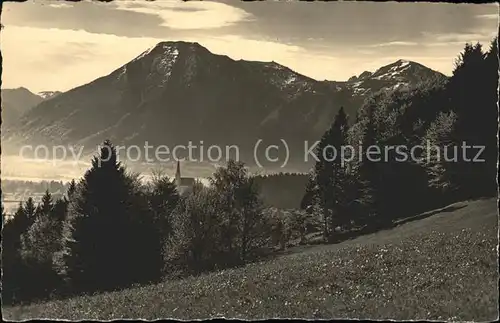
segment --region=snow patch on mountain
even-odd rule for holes
[[[367,95],[371,92],[375,92],[381,90],[389,91],[400,90],[411,85],[417,83],[421,80],[439,73],[426,67],[414,62],[405,60],[399,60],[391,64],[379,68],[373,73],[366,71],[358,76],[353,76],[345,83],[355,96],[363,96]]]
[[[406,71],[410,68],[410,62],[408,61],[400,60],[392,64],[382,67],[379,69],[374,73],[373,72],[372,78],[380,80],[388,80],[402,76],[402,73]]]
[[[56,96],[60,94],[62,92],[56,91],[44,91],[36,93],[45,100],[49,99]]]
[[[176,47],[168,46],[163,46],[164,52],[154,58],[152,63],[152,67],[159,74],[164,76],[161,81],[162,83],[166,83],[170,77],[173,66],[177,60],[179,52]]]
[[[139,60],[148,55],[151,51],[157,47],[157,45],[155,45],[151,47],[142,53],[134,59],[133,58],[132,62],[135,61]]]
[[[296,81],[297,79],[295,75],[291,75],[285,80],[284,84],[285,82],[285,85],[289,85]]]

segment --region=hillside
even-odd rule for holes
[[[411,320],[491,321],[498,318],[498,264],[497,260],[498,228],[497,199],[485,199],[459,203],[403,221],[395,228],[332,245],[312,246],[290,249],[285,254],[267,262],[255,263],[239,268],[143,287],[91,296],[83,296],[70,299],[17,307],[4,307],[3,314],[7,319],[16,320],[47,317],[55,319],[81,319],[110,320],[124,317],[147,319],[167,318],[200,319],[214,317],[257,319],[277,317],[328,318],[357,318]]]
[[[365,88],[368,83],[357,86],[355,82],[316,81],[275,62],[257,62],[231,59],[226,56],[213,54],[198,43],[176,42],[161,42],[111,73],[94,81],[53,97],[39,105],[21,118],[18,124],[8,128],[2,134],[6,148],[17,147],[20,143],[82,145],[88,150],[92,150],[106,138],[118,145],[138,145],[142,147],[146,141],[153,146],[164,145],[187,145],[190,140],[196,144],[203,140],[205,146],[215,144],[219,146],[238,145],[245,161],[253,163],[253,148],[256,141],[261,138],[268,144],[285,139],[290,146],[291,159],[303,160],[304,140],[313,141],[318,139],[330,124],[339,108],[343,105],[351,120],[368,93]],[[411,85],[428,78],[443,75],[418,64],[420,73],[414,75],[408,71],[413,70],[417,63],[407,62],[408,68],[404,73],[371,82],[372,90],[391,89],[397,84]]]
[[[31,92],[25,88],[21,87],[14,89],[2,89],[1,92],[2,121],[2,128],[11,125],[25,113],[40,103],[45,99]]]
[[[15,125],[24,114],[42,102],[63,93],[58,91],[44,91],[37,94],[33,93],[29,90],[23,87],[12,89],[1,89],[2,123],[2,129],[7,129]]]

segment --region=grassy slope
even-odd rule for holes
[[[498,223],[496,199],[458,203],[437,212],[431,212],[395,228],[336,244],[298,248],[267,262],[251,264],[243,267],[165,283],[115,292],[3,309],[3,317],[10,319],[47,318],[74,319],[92,319],[141,318],[145,319],[170,318],[190,319],[217,316],[245,318],[295,317],[302,318],[370,318],[460,320],[490,321],[498,317],[498,265],[497,261]]]

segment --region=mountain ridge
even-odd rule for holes
[[[213,54],[199,43],[181,42],[161,42],[143,52],[135,58],[106,75],[42,102],[22,116],[17,124],[5,133],[6,143],[29,142],[59,144],[73,144],[94,147],[105,139],[111,139],[115,144],[126,145],[148,142],[155,144],[185,144],[189,141],[203,141],[208,144],[222,145],[239,144],[247,147],[243,149],[247,152],[257,139],[276,141],[282,138],[301,148],[305,140],[317,140],[330,124],[339,108],[343,105],[351,120],[366,96],[378,90],[411,85],[417,81],[440,74],[418,63],[398,61],[383,67],[370,74],[364,73],[361,84],[358,76],[355,80],[340,82],[315,80],[278,63],[234,60],[225,55]],[[401,78],[382,77],[390,72],[401,71]],[[415,71],[420,72],[413,78],[407,73]]]

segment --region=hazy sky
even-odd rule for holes
[[[235,59],[269,61],[274,60],[308,76],[318,79],[343,80],[367,70],[372,70],[401,58],[415,61],[450,75],[454,60],[466,42],[484,42],[487,47],[498,30],[498,5],[411,3],[360,3],[346,2],[332,3],[220,1],[188,2],[163,0],[151,1],[117,1],[109,3],[71,2],[40,0],[21,3],[5,3],[1,19],[6,28],[1,33],[1,47],[4,58],[3,87],[8,88],[23,86],[35,92],[46,90],[67,90],[108,74],[160,41],[171,40],[196,41],[215,53],[227,55]]]

